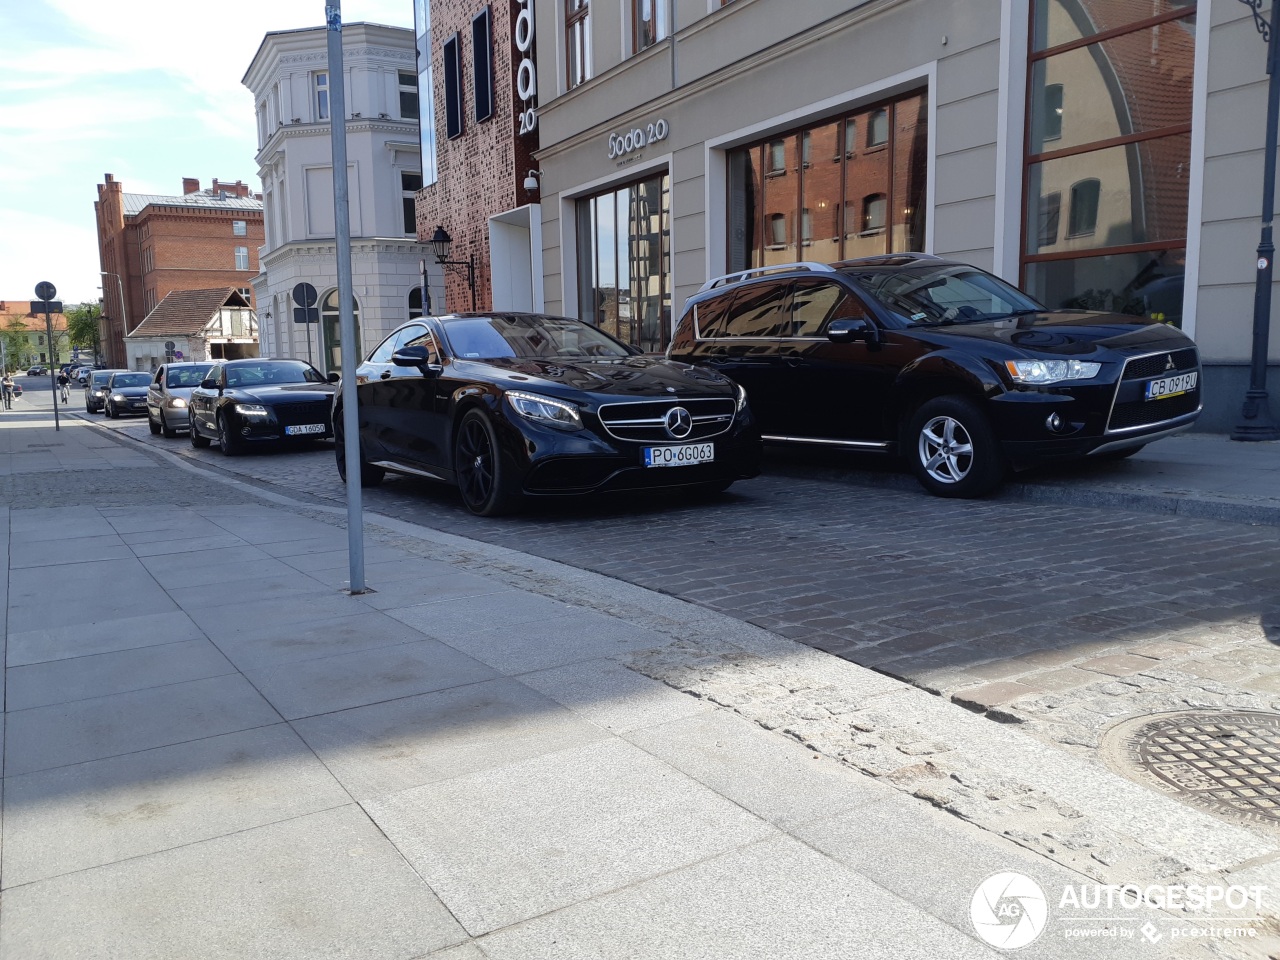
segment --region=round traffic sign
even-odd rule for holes
[[[40,281],[35,288],[35,293],[40,300],[47,301],[55,300],[57,294],[56,287],[51,283],[47,281]]]
[[[300,282],[293,288],[292,295],[294,302],[303,307],[308,308],[313,307],[317,301],[318,295],[316,288],[308,282]]]

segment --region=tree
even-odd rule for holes
[[[18,369],[28,363],[29,346],[26,335],[26,329],[21,319],[13,317],[9,321],[0,337],[3,341],[5,359],[10,370]]]
[[[102,307],[100,302],[80,304],[66,310],[67,332],[71,346],[78,348],[93,347],[95,358],[97,354]]]

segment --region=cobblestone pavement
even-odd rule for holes
[[[707,503],[668,498],[537,504],[523,517],[485,520],[467,514],[452,489],[410,479],[393,479],[365,491],[365,509],[597,572],[688,600],[921,687],[1084,756],[1095,756],[1105,730],[1127,717],[1192,707],[1280,711],[1280,528],[1005,501],[964,502],[935,499],[909,488],[856,486],[835,478],[839,468],[816,464],[806,477],[766,475]],[[233,458],[150,436],[144,421],[105,424],[144,443],[301,497],[341,504],[345,497],[329,445]]]

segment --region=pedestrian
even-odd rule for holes
[[[0,380],[0,391],[3,395],[3,405],[4,409],[12,409],[12,403],[14,382],[10,373],[6,370]]]
[[[64,369],[58,374],[57,382],[60,389],[60,396],[61,402],[65,404],[69,401],[69,379]]]

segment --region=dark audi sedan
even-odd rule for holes
[[[718,373],[642,354],[593,327],[571,318],[519,313],[449,315],[410,321],[389,336],[357,370],[361,482],[376,485],[387,470],[456,483],[467,508],[486,517],[510,511],[525,497],[674,487],[717,492],[758,473],[762,445],[742,389]],[[345,476],[341,393],[335,399],[338,469]]]
[[[1137,316],[1047,309],[1007,283],[972,266],[921,254],[904,254],[830,264],[801,263],[751,270],[710,281],[688,301],[667,356],[718,371],[745,385],[766,442],[858,451],[899,452],[907,458],[922,486],[938,496],[976,497],[994,490],[1008,470],[1068,458],[1128,456],[1154,440],[1190,428],[1201,411],[1200,357],[1193,341],[1176,328]]]
[[[224,454],[234,455],[243,451],[248,445],[284,441],[325,439],[333,436],[330,413],[337,373],[328,378],[308,362],[302,360],[257,358],[215,362],[200,385],[192,390],[189,401],[190,439],[192,446],[203,449],[215,440]]]

